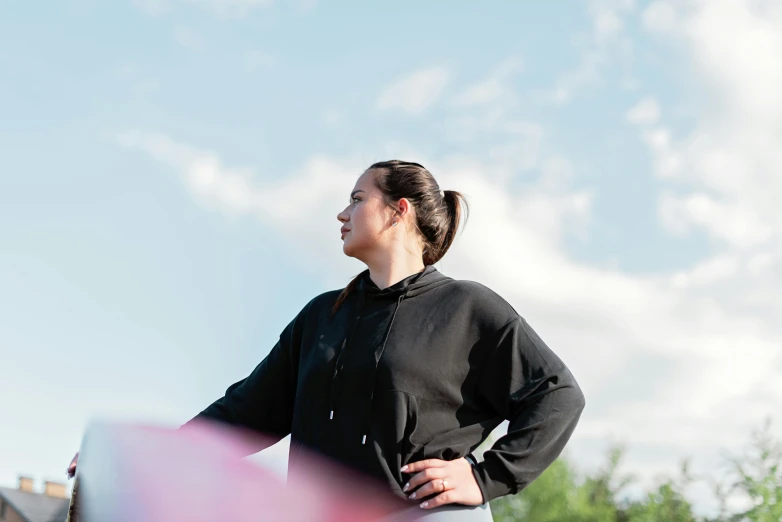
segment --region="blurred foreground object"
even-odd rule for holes
[[[68,522],[154,522],[273,521],[342,522],[382,520],[384,516],[404,506],[381,486],[315,456],[307,456],[287,483],[276,474],[242,458],[267,445],[260,437],[220,425],[201,422],[179,430],[114,423],[94,423],[88,430],[82,444]]]
[[[79,522],[80,518],[79,516],[78,501],[77,491],[78,489],[78,476],[74,481],[71,498],[67,512],[67,516],[64,522]]]

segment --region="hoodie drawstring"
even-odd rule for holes
[[[355,314],[349,336],[344,339],[336,358],[329,393],[329,420],[333,420],[335,412],[335,406],[334,401],[337,394],[336,386],[338,385],[338,375],[344,354],[349,346],[356,331],[362,314],[365,302],[365,297],[363,291],[359,297],[359,301],[356,308]]]
[[[376,379],[379,363],[384,351],[396,316],[405,294],[401,294],[398,299],[393,313],[386,331],[378,354],[375,358],[375,367],[372,376],[372,380],[371,391],[369,401],[369,410],[367,416],[366,426],[361,444],[363,445],[366,443],[367,435],[371,427],[372,409]]]

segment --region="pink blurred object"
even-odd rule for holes
[[[80,522],[207,522],[224,521],[243,522],[256,521],[359,522],[378,520],[405,505],[383,487],[313,455],[297,457],[297,472],[287,485],[283,479],[273,472],[241,458],[269,445],[263,438],[223,426],[203,422],[190,424],[184,429],[174,430],[145,426],[96,422],[88,430],[83,441],[78,464]]]

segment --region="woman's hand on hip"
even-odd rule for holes
[[[422,508],[429,509],[448,504],[456,503],[473,506],[483,504],[483,496],[474,477],[471,464],[464,458],[451,461],[447,461],[436,459],[428,459],[409,464],[401,468],[401,471],[412,475],[410,481],[404,486],[403,491],[408,493],[408,498],[413,499],[425,498],[433,495],[437,495],[420,504]]]

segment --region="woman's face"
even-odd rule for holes
[[[384,202],[381,191],[375,186],[373,179],[374,173],[367,171],[359,177],[350,195],[350,204],[336,217],[342,224],[341,235],[343,242],[343,252],[347,255],[365,262],[377,252],[381,252],[390,245],[388,234],[385,234],[392,225],[395,212]]]

